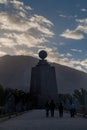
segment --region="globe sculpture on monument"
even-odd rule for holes
[[[30,91],[30,93],[32,97],[32,101],[34,106],[43,107],[46,102],[47,101],[53,99],[55,102],[57,99],[58,94],[57,87],[56,76],[55,72],[55,68],[48,63],[45,59],[47,56],[47,52],[43,50],[39,52],[39,55],[40,59],[38,63],[35,67],[32,68],[31,75]]]

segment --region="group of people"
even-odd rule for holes
[[[55,104],[53,100],[52,99],[50,103],[47,101],[45,105],[46,113],[46,117],[50,116],[49,115],[49,110],[51,113],[51,117],[54,117],[54,114]]]
[[[51,117],[54,117],[54,110],[56,107],[56,106],[53,100],[52,99],[50,103],[47,101],[45,105],[46,113],[46,117],[50,116],[49,115],[49,111],[51,113]],[[59,111],[59,116],[62,117],[63,117],[63,106],[61,102],[58,107]]]
[[[49,117],[49,112],[51,115],[51,117],[54,117],[54,112],[55,108],[57,108],[53,100],[52,99],[49,103],[48,100],[45,105],[46,113],[46,117]],[[63,117],[63,112],[64,108],[62,103],[60,102],[58,105],[59,117]],[[74,117],[76,111],[75,106],[73,103],[70,105],[70,110],[69,108],[70,112],[70,116],[73,117]]]

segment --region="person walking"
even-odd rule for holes
[[[75,104],[73,102],[70,106],[70,116],[73,117],[75,116],[76,109],[75,108]]]
[[[50,106],[48,100],[45,105],[46,115],[46,117],[49,117],[49,112]]]
[[[51,100],[50,105],[51,117],[54,117],[54,114],[55,104],[53,100]]]
[[[58,107],[59,111],[59,117],[63,117],[63,106],[61,102]]]

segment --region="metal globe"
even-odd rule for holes
[[[45,59],[47,56],[47,52],[45,50],[41,50],[39,53],[39,57],[42,59]]]

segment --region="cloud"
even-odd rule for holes
[[[87,18],[83,19],[76,19],[77,24],[78,24],[76,28],[73,30],[67,29],[61,34],[59,35],[62,37],[75,40],[80,40],[85,39],[84,33],[85,34],[87,34]]]
[[[76,59],[73,59],[73,55],[69,53],[64,54],[60,53],[56,50],[56,48],[53,49],[55,50],[53,50],[49,48],[49,50],[46,50],[49,52],[50,49],[50,52],[47,59],[48,61],[57,63],[63,65],[76,69],[80,71],[86,72],[86,68],[85,70],[86,66],[81,64],[81,61]],[[83,67],[83,65],[84,66],[84,70]],[[80,67],[77,67],[78,66]]]
[[[57,63],[63,65],[73,68],[80,71],[87,72],[87,59],[80,60],[78,59],[73,58],[73,55],[70,53],[62,54],[64,53],[59,53],[56,49],[55,47],[53,52],[53,50],[49,48],[49,50],[46,50],[49,52],[50,49],[50,52],[47,59],[51,62],[52,61]]]
[[[60,54],[58,52],[57,48],[53,47],[53,48],[48,47],[50,48],[46,48],[46,51],[49,52],[47,59],[47,60],[51,62],[55,62],[58,63],[58,58]]]
[[[76,68],[77,70],[85,72],[85,70],[79,65],[75,66],[75,70]]]
[[[87,33],[87,25],[80,25],[75,29],[78,31],[80,31],[84,33]]]
[[[87,10],[84,8],[81,9],[82,12],[86,12]]]
[[[69,57],[66,55],[61,54],[58,60],[58,63],[64,65],[75,69],[80,71],[87,72],[87,59],[85,60],[81,60],[83,61],[75,59],[71,57]]]
[[[3,4],[7,3],[7,0],[0,0],[0,3]]]
[[[23,2],[16,0],[0,0],[0,7],[1,5],[0,12],[0,45],[1,51],[3,48],[3,53],[1,52],[0,54],[2,55],[7,54],[28,54],[28,50],[33,50],[31,51],[30,51],[29,55],[33,53],[33,56],[37,55],[35,54],[33,48],[37,47],[37,51],[41,45],[42,48],[44,43],[45,45],[48,41],[49,43],[49,38],[51,38],[55,35],[53,31],[52,32],[52,27],[54,26],[52,22],[46,18],[40,15],[34,14],[36,13],[31,13],[32,9],[31,7],[27,5],[27,7]],[[2,6],[3,3],[3,8]],[[12,52],[13,49],[13,53]]]
[[[78,40],[84,39],[84,35],[78,32],[77,31],[77,30],[72,31],[72,30],[67,29],[66,31],[59,35],[62,37],[71,39]]]
[[[45,45],[43,49],[47,51],[48,53],[49,51],[47,59],[49,62],[53,62],[67,66],[72,68],[76,68],[77,69],[75,66],[77,65],[81,66],[80,63],[80,61],[78,60],[76,60],[72,58],[72,54],[68,53],[65,54],[61,53],[58,52],[57,48],[53,47],[55,48],[49,48],[51,47],[47,48],[46,49]],[[81,70],[83,71],[83,69],[80,69]],[[78,69],[78,70],[79,70],[79,69]]]
[[[59,11],[58,14],[59,12],[59,17],[69,19],[67,20],[74,18],[74,16],[72,15],[68,15],[63,12]]]
[[[6,53],[2,51],[0,51],[0,57],[7,54],[8,53]]]
[[[81,64],[81,65],[86,66],[87,69],[87,59],[86,59],[82,61]]]
[[[43,33],[44,34],[46,35],[44,36],[51,37],[55,34],[53,32],[49,30],[50,29],[46,27],[48,26],[49,27],[53,26],[53,23],[47,19],[42,16],[34,15],[30,20],[30,25],[35,28],[39,31]]]
[[[29,6],[25,6],[24,3],[16,0],[8,0],[11,2],[7,2],[13,5],[15,9],[22,10],[20,11],[26,12],[26,10],[31,10],[33,9]]]
[[[80,52],[81,54],[82,50],[72,49],[71,49],[71,51],[76,52]]]
[[[78,23],[87,24],[87,18],[83,19],[76,19],[76,20]]]
[[[65,55],[68,57],[72,57],[72,54],[68,53]]]
[[[68,16],[61,14],[59,16],[63,18],[66,18]]]
[[[60,42],[59,41],[58,45],[62,46],[66,44],[64,42]]]
[[[76,30],[87,34],[87,19],[76,19],[76,20],[79,24],[76,29]]]
[[[78,17],[77,13],[75,16],[74,14],[74,18],[77,18]]]
[[[10,3],[14,5],[12,6],[15,6],[15,8],[19,8],[24,5],[23,2],[22,2],[15,0],[10,0]]]

